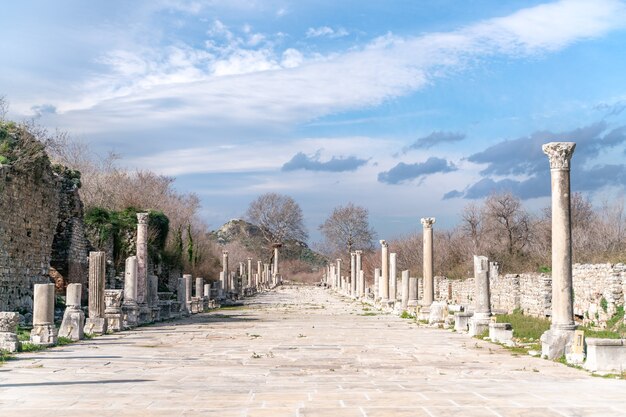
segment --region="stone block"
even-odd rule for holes
[[[84,333],[91,334],[97,334],[99,335],[106,334],[107,330],[107,318],[94,317],[96,318],[87,318],[84,328]]]
[[[0,350],[4,350],[10,352],[16,352],[19,348],[19,342],[17,336],[17,327],[20,318],[19,313],[11,312],[0,312]]]
[[[622,339],[608,339],[586,338],[587,350],[587,357],[583,367],[588,370],[593,372],[610,373],[622,373],[626,368],[626,340]]]
[[[469,323],[470,319],[474,314],[470,312],[458,312],[454,314],[454,329],[458,332],[469,332]]]
[[[34,344],[48,346],[55,345],[57,342],[57,338],[58,336],[56,327],[52,324],[39,324],[33,326],[30,335],[30,342]]]
[[[448,306],[446,302],[436,301],[431,304],[428,319],[429,324],[435,324],[444,323],[448,314]]]
[[[489,336],[490,340],[496,343],[500,343],[504,344],[508,346],[513,346],[515,345],[512,339],[513,337],[513,331],[512,327],[510,323],[498,323],[490,322],[489,325]]]
[[[84,338],[84,332],[85,314],[80,308],[66,307],[63,317],[63,320],[58,332],[59,336],[68,338],[74,341],[81,340]]]
[[[107,330],[115,332],[123,330],[123,319],[122,302],[123,290],[108,289],[104,291],[105,297],[105,309],[104,314],[107,321]]]
[[[554,360],[570,353],[571,347],[574,337],[574,331],[570,330],[550,329],[542,334],[541,338],[540,338],[542,346],[542,357]]]
[[[127,302],[125,301],[122,307],[122,323],[123,329],[130,329],[136,327],[139,323],[139,307],[137,303],[133,300]]]

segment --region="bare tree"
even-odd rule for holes
[[[474,254],[477,254],[481,248],[481,243],[480,239],[483,231],[483,217],[480,209],[475,203],[467,204],[461,214],[462,225],[461,223],[461,230],[471,239],[473,247]]]
[[[506,248],[508,255],[513,255],[519,252],[526,247],[530,240],[530,217],[526,211],[522,207],[520,199],[509,193],[504,193],[500,194],[494,194],[486,199],[484,209],[484,214],[487,221],[487,229],[491,232],[491,236],[494,242],[502,241]]]
[[[246,216],[250,222],[257,225],[261,230],[265,241],[270,245],[274,243],[283,243],[289,240],[305,241],[308,237],[303,221],[302,210],[292,197],[270,192],[260,196],[250,204]]]
[[[373,248],[372,240],[375,238],[375,231],[370,227],[368,219],[368,209],[349,203],[345,206],[336,207],[323,224],[319,226],[319,229],[325,237],[326,247],[334,253],[339,253],[345,251],[349,253],[354,249],[368,250]]]

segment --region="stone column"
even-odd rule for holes
[[[381,293],[380,287],[381,285],[380,274],[380,270],[379,268],[375,268],[374,275],[374,294],[375,296],[374,301],[378,301],[380,299]]]
[[[30,334],[30,342],[39,345],[53,345],[57,343],[57,331],[54,322],[54,307],[55,305],[54,284],[51,283],[47,284],[34,284],[33,315],[33,328]]]
[[[380,297],[382,303],[388,303],[389,299],[389,258],[388,245],[385,240],[380,240],[381,248],[381,275],[379,280],[380,284]]]
[[[409,296],[408,307],[416,307],[418,304],[418,279],[410,276],[409,281]]]
[[[281,243],[277,243],[273,245],[274,250],[274,254],[273,259],[274,257],[273,272],[274,284],[276,284],[280,281],[279,274],[279,250],[282,246],[282,244]]]
[[[350,293],[351,297],[355,298],[356,296],[357,273],[356,268],[356,253],[351,251],[350,256]]]
[[[359,275],[359,297],[364,297],[365,295],[365,285],[366,287],[365,280],[364,271],[360,270],[358,271]]]
[[[148,306],[148,227],[149,213],[137,213],[137,217],[138,221],[137,228],[136,257],[137,255],[137,302],[139,306],[139,319],[140,323],[146,323],[150,321],[151,317],[151,312]]]
[[[266,263],[264,263],[264,283],[266,287],[268,287],[270,283],[270,265]]]
[[[247,258],[247,285],[250,288],[256,287],[255,286],[253,282],[252,263],[252,258]]]
[[[329,265],[329,279],[331,288],[333,288],[333,290],[336,286],[336,281],[335,266],[333,265]]]
[[[89,316],[85,323],[84,332],[90,334],[105,334],[107,330],[107,321],[105,317],[105,298],[104,294],[106,275],[106,263],[105,252],[89,252],[89,276],[88,299],[88,312]]]
[[[552,207],[551,219],[552,223],[552,304],[551,328],[541,336],[542,347],[542,355],[552,359],[568,354],[574,336],[575,324],[573,313],[572,247],[571,230],[570,163],[576,144],[572,142],[553,142],[542,145],[543,151],[549,158],[551,171]]]
[[[337,260],[336,258],[336,273],[338,285],[339,290],[342,291],[344,290],[343,286],[343,282],[341,272],[341,267],[342,259],[338,258]]]
[[[66,291],[66,308],[64,312],[63,319],[58,335],[76,341],[84,338],[84,333],[83,329],[85,320],[84,314],[81,308],[81,304],[82,284],[78,283],[68,284]]]
[[[405,271],[402,271],[402,309],[405,310],[408,308],[409,294],[409,271],[407,270],[403,270]]]
[[[226,284],[226,276],[224,272],[225,271],[220,271],[219,281],[220,283],[220,298],[224,296],[225,292]]]
[[[186,280],[183,276],[178,279],[177,300],[179,304],[181,315],[185,316],[189,315],[190,311],[188,310],[188,306],[186,300]]]
[[[257,287],[261,287],[260,286],[262,282],[262,261],[258,260],[257,263]]]
[[[491,314],[490,301],[489,274],[489,262],[487,257],[481,256],[474,256],[474,277],[475,283],[474,306],[474,313],[472,317],[469,321],[469,335],[474,336],[479,335],[489,328]]]
[[[433,263],[433,225],[435,222],[435,218],[422,218],[421,222],[423,226],[423,281],[424,291],[422,305],[428,307],[433,303],[434,299]]]
[[[20,344],[17,335],[17,328],[19,321],[19,313],[15,312],[0,312],[0,349],[9,352],[15,352],[19,350]]]
[[[204,284],[203,289],[203,296],[208,299],[210,298],[211,294],[211,285],[209,284]]]
[[[184,285],[184,289],[186,308],[188,312],[193,312],[192,309],[192,284],[193,278],[191,274],[184,274],[183,277]]]
[[[160,312],[158,292],[158,276],[154,275],[148,275],[148,290],[149,300],[148,305],[151,311],[150,320],[152,322],[160,320]]]
[[[397,253],[390,253],[389,258],[389,296],[390,302],[394,303],[397,298]]]
[[[223,269],[222,270],[224,274],[224,284],[223,289],[227,292],[231,290],[231,288],[229,288],[229,272],[228,274],[229,268],[229,262],[228,251],[223,250],[225,251],[222,252],[223,257],[222,261],[222,265]]]
[[[196,297],[201,298],[204,296],[204,279],[202,278],[196,278],[195,281],[195,289]]]
[[[139,315],[139,309],[137,301],[137,275],[138,271],[137,258],[136,256],[131,256],[126,259],[125,268],[124,291],[124,298],[122,307],[123,315],[123,328],[126,329],[134,328],[138,325]]]

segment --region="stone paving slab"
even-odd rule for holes
[[[0,367],[0,416],[149,416],[272,416],[355,416],[359,417],[396,416],[426,417],[471,416],[527,417],[538,416],[626,416],[626,382],[592,377],[584,372],[542,359],[512,355],[498,346],[444,330],[419,327],[409,321],[388,315],[364,315],[363,306],[316,287],[284,287],[247,300],[244,309],[226,309],[194,316],[184,320],[159,324],[31,354],[24,354]]]

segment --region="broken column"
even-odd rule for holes
[[[262,261],[258,260],[257,263],[257,279],[256,286],[259,287],[261,286],[262,282]]]
[[[403,272],[402,270],[402,299],[401,305],[403,310],[406,310],[408,308],[409,294],[409,272],[408,270],[404,270]]]
[[[58,333],[59,336],[65,337],[75,341],[83,339],[84,335],[83,329],[85,320],[85,315],[81,308],[81,304],[82,284],[78,283],[68,284],[66,291],[66,308],[64,312],[62,323]]]
[[[104,294],[106,274],[106,261],[105,252],[89,252],[89,271],[88,304],[88,317],[85,323],[84,332],[88,334],[105,334],[107,330],[107,321],[104,314],[105,306],[105,298]]]
[[[411,308],[416,307],[418,304],[418,279],[414,277],[410,277],[409,280],[409,294],[408,307]]]
[[[552,142],[543,145],[542,150],[549,157],[551,171],[552,209],[551,219],[552,223],[552,304],[551,327],[541,336],[542,348],[542,356],[553,359],[569,354],[570,349],[574,335],[575,325],[573,313],[572,247],[571,232],[570,165],[570,161],[576,146],[575,142]]]
[[[489,262],[487,257],[481,256],[474,256],[474,277],[475,283],[474,306],[474,312],[469,321],[469,334],[472,336],[477,336],[488,330],[491,319],[490,294],[489,281]]]
[[[33,327],[30,334],[30,342],[39,345],[54,345],[57,341],[57,331],[54,322],[54,307],[55,305],[54,284],[51,283],[47,284],[34,284],[33,317]]]
[[[390,304],[396,303],[397,295],[397,253],[390,253],[389,258],[389,294]]]
[[[374,301],[377,302],[380,298],[381,294],[380,287],[381,286],[380,279],[380,270],[379,268],[375,268],[374,273]]]
[[[148,275],[148,305],[151,313],[150,316],[150,321],[152,322],[160,320],[160,310],[158,294],[158,276],[154,275]]]
[[[187,311],[190,312],[194,312],[192,309],[192,282],[193,278],[191,274],[185,274],[183,275],[185,302]]]
[[[104,290],[105,304],[105,309],[104,314],[106,318],[108,330],[116,332],[117,331],[121,331],[123,327],[122,296],[123,290],[112,289]]]
[[[341,292],[342,291],[344,290],[343,285],[343,281],[341,273],[341,267],[342,259],[338,258],[336,260],[336,271],[335,271],[337,278],[338,284],[338,288]]]
[[[136,245],[137,267],[137,301],[139,308],[139,323],[150,323],[152,316],[152,312],[148,304],[148,230],[149,213],[137,213],[138,224],[137,225],[137,240]]]
[[[190,313],[186,299],[186,280],[183,276],[178,278],[177,299],[179,305],[180,311],[183,316],[188,316]]]
[[[357,278],[356,263],[356,253],[354,252],[350,252],[350,294],[352,298],[356,297]]]
[[[139,307],[137,301],[137,291],[138,287],[137,280],[138,271],[137,258],[136,256],[132,256],[126,259],[125,268],[124,291],[124,299],[122,307],[123,315],[123,329],[135,328],[139,323]]]
[[[15,312],[0,312],[0,350],[11,352],[15,352],[19,350],[20,343],[19,343],[17,335],[17,328],[19,321],[19,313]]]
[[[388,245],[385,240],[380,240],[381,248],[381,274],[379,278],[380,290],[379,295],[382,303],[386,305],[389,300],[389,264]]]
[[[253,275],[252,270],[252,258],[248,257],[247,260],[247,276],[248,286],[249,288],[253,288],[255,287]]]

